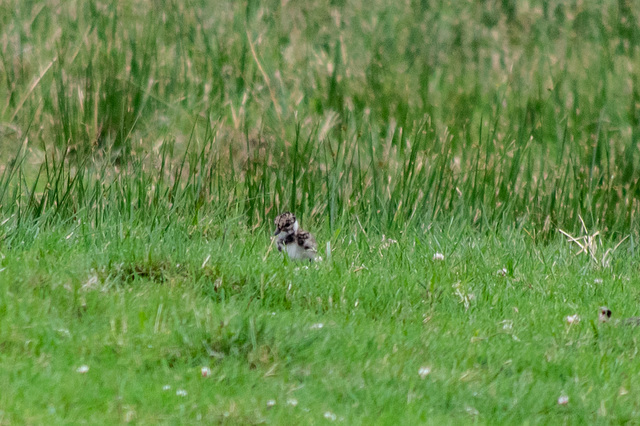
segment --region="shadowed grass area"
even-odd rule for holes
[[[637,417],[637,330],[618,322],[599,324],[596,309],[607,304],[616,320],[637,314],[638,168],[638,13],[631,2],[408,1],[218,2],[66,2],[10,0],[0,4],[0,379],[7,386],[0,394],[0,423],[316,423],[489,423],[630,422]],[[294,264],[273,249],[269,237],[274,216],[289,209],[317,236],[325,261],[310,265]]]

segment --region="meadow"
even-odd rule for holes
[[[387,1],[376,0],[124,2],[3,0],[0,4],[0,384],[0,424],[158,423],[299,424],[531,424],[636,423],[640,412],[638,329],[618,320],[640,314],[638,265],[640,170],[640,9],[636,1]],[[294,263],[277,252],[271,240],[275,215],[290,209],[319,240],[322,262]],[[597,309],[605,304],[613,311],[612,322],[599,323]]]

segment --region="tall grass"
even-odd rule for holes
[[[228,210],[251,227],[264,225],[279,210],[292,209],[309,221],[324,222],[334,231],[344,220],[377,230],[404,230],[454,218],[481,228],[516,223],[544,236],[557,227],[577,229],[582,215],[588,227],[614,232],[637,232],[639,166],[638,162],[637,13],[624,2],[602,6],[599,2],[406,2],[271,2],[107,3],[9,1],[0,6],[2,81],[0,119],[2,128],[0,210],[9,223],[83,220],[99,228],[105,214],[126,217],[143,210],[150,221],[174,213],[196,218]]]

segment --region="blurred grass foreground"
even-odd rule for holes
[[[312,222],[358,219],[364,228],[405,229],[438,220],[460,219],[480,228],[515,222],[543,236],[559,227],[576,231],[580,215],[589,229],[637,234],[640,166],[638,151],[640,107],[639,77],[640,11],[633,1],[417,1],[344,0],[288,1],[48,1],[6,0],[0,3],[0,210],[7,226],[36,221],[49,223],[81,216],[96,227],[111,211],[126,215],[138,210],[157,215],[174,209],[188,214],[234,209],[250,227],[262,224],[283,208],[294,210]]]

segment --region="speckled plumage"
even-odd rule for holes
[[[278,216],[275,220],[276,229],[275,234],[277,238],[276,243],[279,251],[286,251],[289,257],[294,260],[308,260],[312,261],[316,258],[317,244],[312,234],[307,231],[300,229],[295,215],[289,212],[285,212]]]

